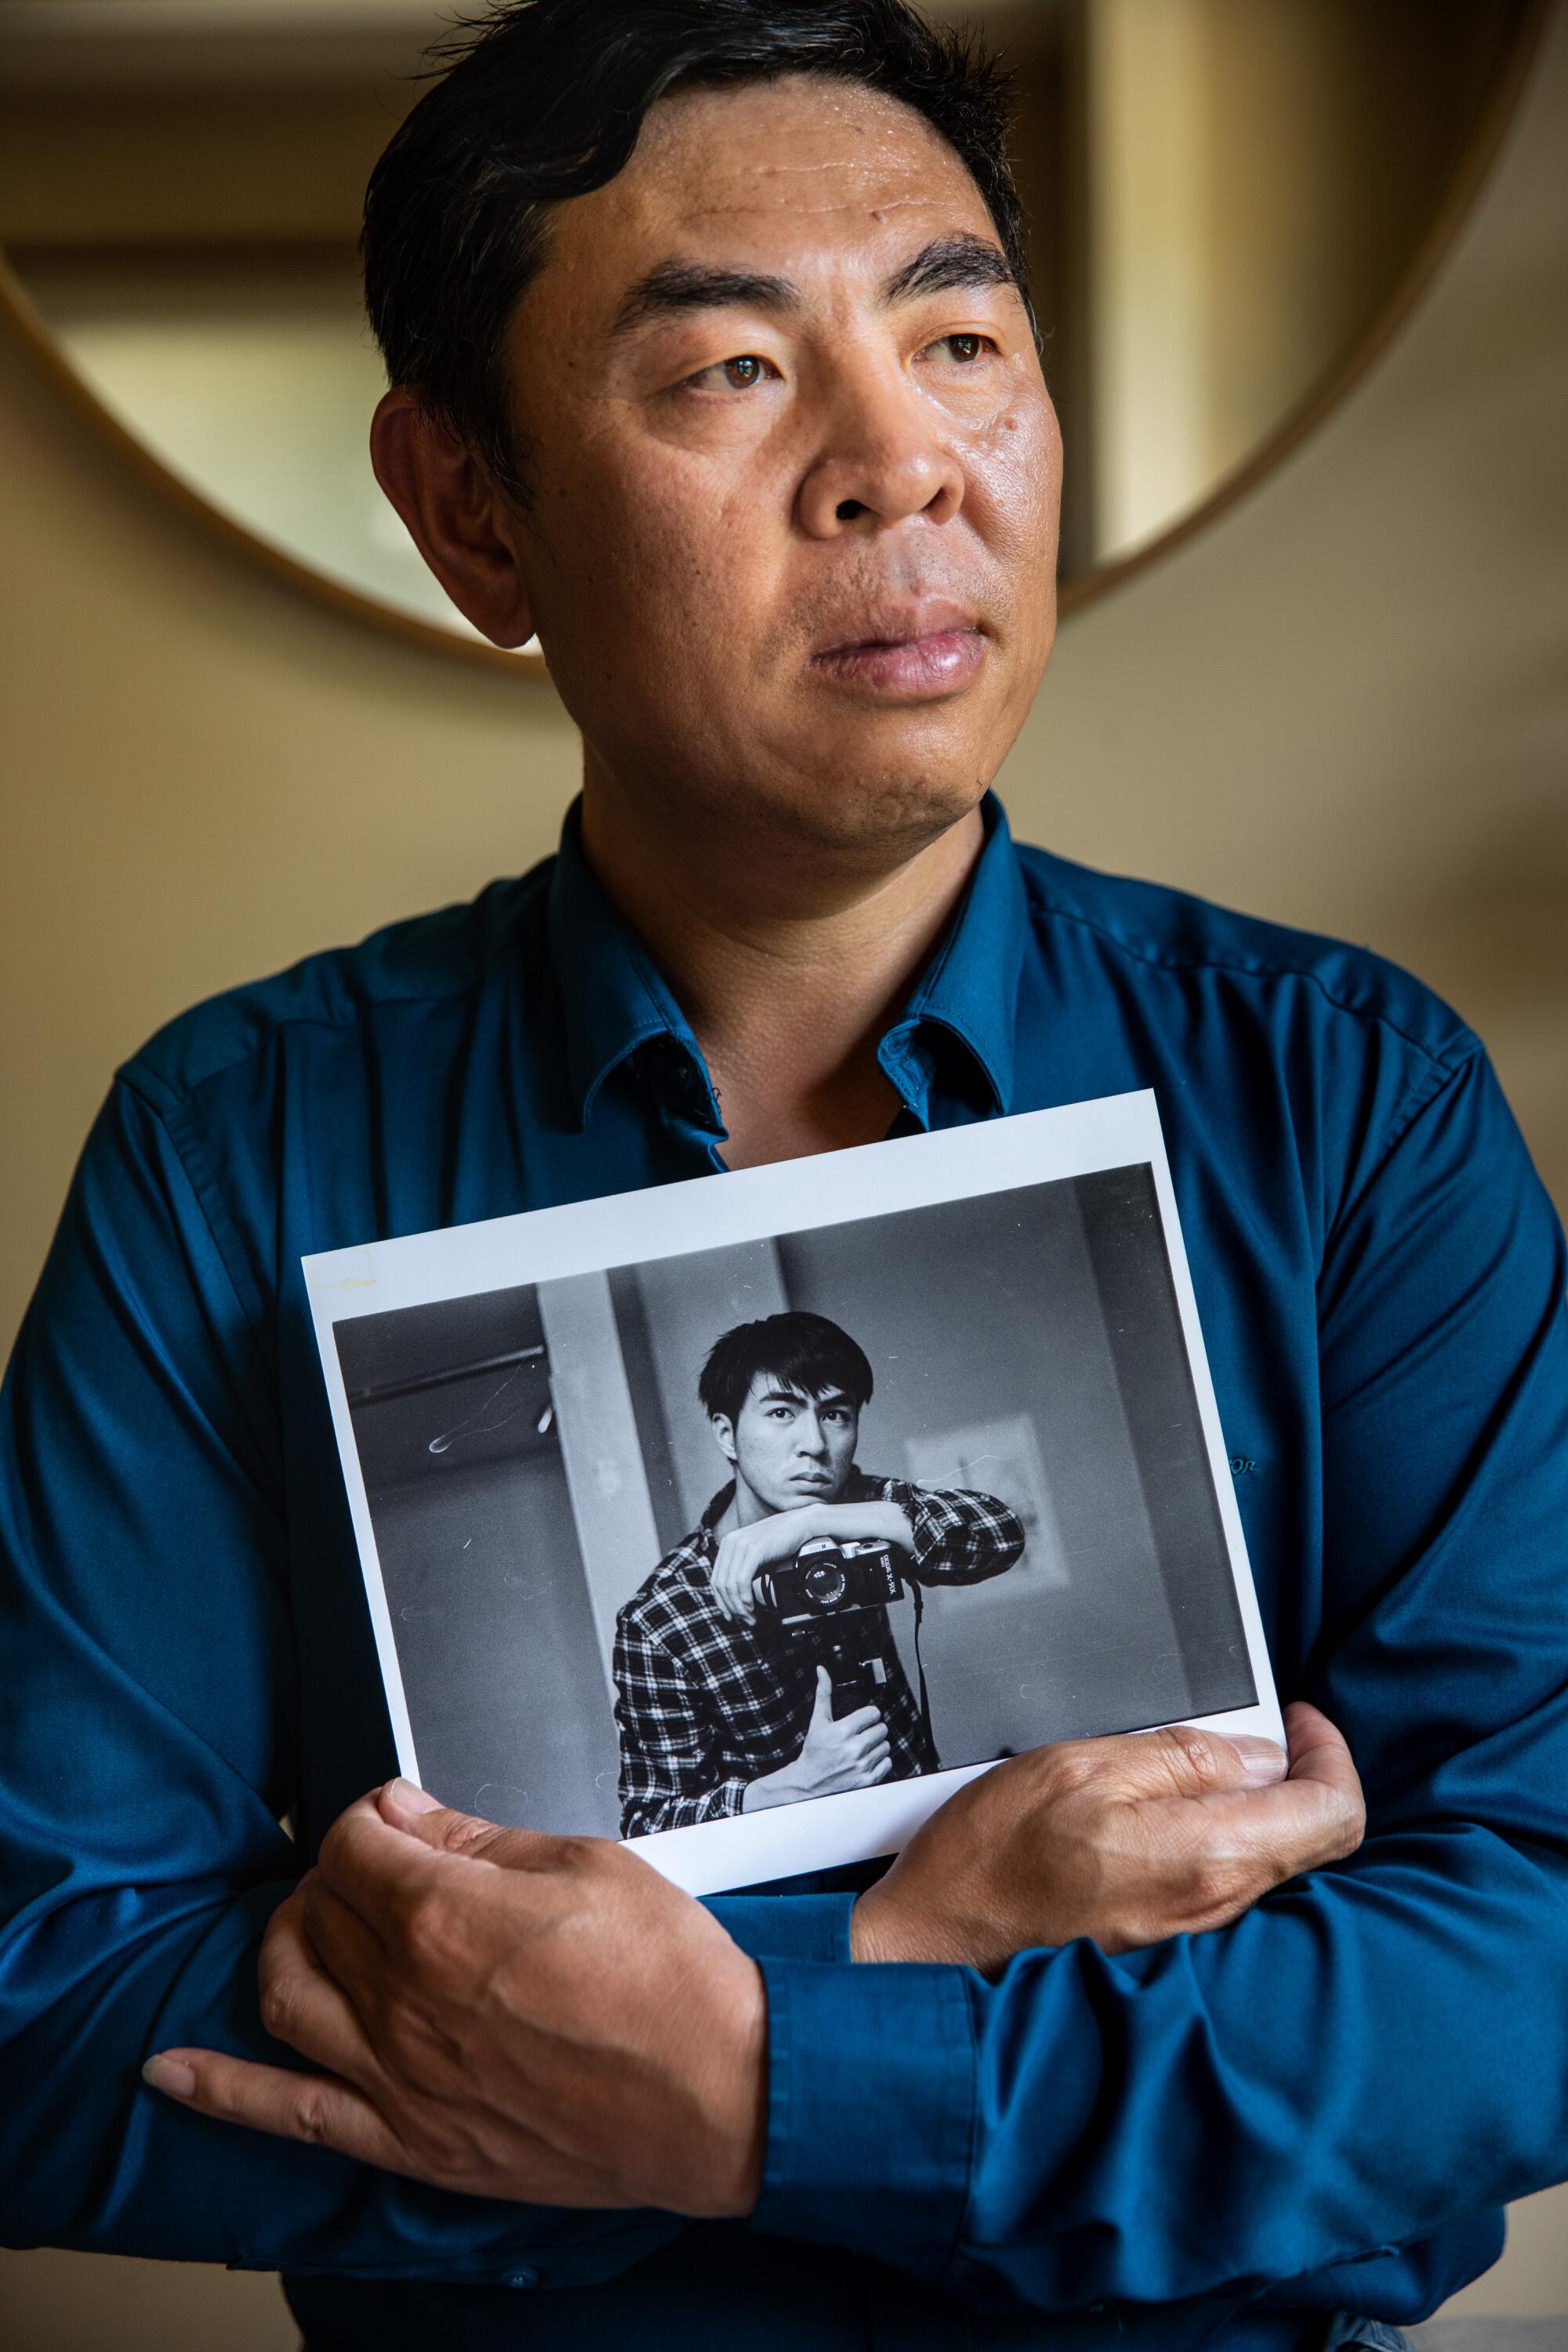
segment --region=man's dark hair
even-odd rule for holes
[[[786,1391],[814,1398],[842,1391],[860,1408],[869,1401],[874,1385],[870,1362],[856,1341],[829,1318],[808,1311],[792,1309],[731,1328],[714,1343],[699,1378],[699,1399],[710,1417],[722,1413],[733,1425],[758,1374],[768,1376]]]
[[[394,136],[368,183],[362,244],[368,313],[392,382],[414,389],[427,414],[475,451],[517,496],[528,496],[527,452],[516,446],[507,397],[503,340],[514,308],[544,261],[550,205],[604,186],[629,160],[649,106],[679,89],[750,83],[805,70],[859,84],[906,103],[935,127],[967,167],[987,205],[1018,289],[1028,304],[1022,215],[1007,157],[1009,76],[970,33],[930,24],[903,0],[502,0],[484,17],[466,22],[428,53],[442,73]]]

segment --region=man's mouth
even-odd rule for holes
[[[988,638],[973,609],[942,600],[931,599],[870,609],[812,653],[807,666],[812,676],[864,698],[888,701],[931,699],[960,691],[976,677],[986,658]]]

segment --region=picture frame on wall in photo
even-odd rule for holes
[[[401,1772],[457,1809],[552,1832],[623,1837],[677,1883],[702,1894],[895,1852],[952,1790],[1004,1757],[1047,1741],[1187,1721],[1285,1740],[1152,1095],[1146,1091],[323,1254],[303,1263]]]

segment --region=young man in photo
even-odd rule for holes
[[[618,1613],[615,1656],[623,1837],[688,1825],[938,1769],[941,1761],[896,1648],[885,1606],[823,1619],[806,1633],[781,1632],[764,1598],[766,1578],[815,1540],[891,1545],[902,1574],[921,1585],[977,1583],[1005,1572],[1024,1551],[1024,1528],[1005,1504],[979,1492],[931,1489],[860,1471],[855,1461],[861,1413],[873,1393],[873,1369],[858,1343],[826,1317],[793,1310],[732,1328],[713,1345],[700,1377],[699,1395],[732,1478]],[[818,1638],[837,1623],[851,1625],[876,1697],[836,1712],[834,1674]]]
[[[126,1064],[92,1132],[10,1370],[0,1422],[2,2212],[11,2240],[278,2269],[311,2352],[990,2347],[1057,2352],[1302,2352],[1424,2315],[1497,2258],[1504,2203],[1568,2174],[1568,1326],[1563,1237],[1477,1037],[1430,991],[1374,956],[1015,844],[991,792],[1050,653],[1062,450],[1029,305],[1003,87],[984,57],[893,0],[513,0],[457,45],[377,166],[366,210],[366,287],[391,382],[372,429],[378,477],[452,600],[497,645],[539,640],[584,740],[584,781],[555,858],[519,879],[195,1008]],[[400,1784],[301,1274],[301,1255],[1146,1087],[1155,1093],[1290,1756],[1191,1728],[1048,1747],[998,1763],[941,1808],[889,1868],[699,1904],[619,1843],[494,1830]]]

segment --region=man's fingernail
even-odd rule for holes
[[[159,2053],[149,2059],[142,2069],[142,2078],[152,2087],[169,2095],[187,2100],[195,2095],[197,2080],[190,2065]]]
[[[439,1801],[418,1786],[399,1777],[386,1784],[385,1794],[390,1801],[403,1810],[418,1814],[441,1809]]]
[[[1263,1736],[1237,1734],[1229,1736],[1241,1759],[1247,1785],[1259,1787],[1271,1785],[1287,1776],[1288,1759],[1284,1748]]]

